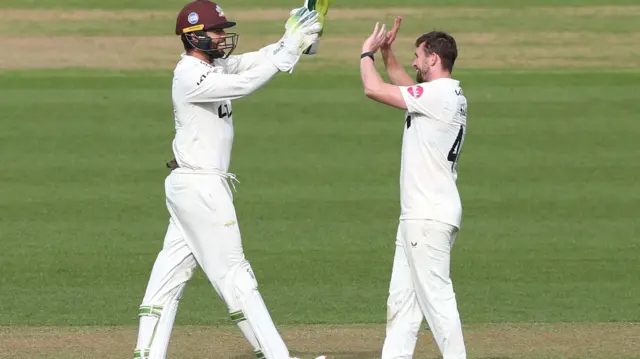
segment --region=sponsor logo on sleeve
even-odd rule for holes
[[[410,87],[407,90],[410,95],[416,99],[421,97],[424,92],[424,90],[422,86],[418,85]]]

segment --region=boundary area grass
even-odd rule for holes
[[[428,17],[430,26],[452,32],[460,44],[457,68],[535,69],[583,67],[640,68],[640,26],[632,20],[640,14],[640,6],[593,6],[529,7],[525,9],[468,7],[415,7],[405,6],[380,9],[372,8],[337,8],[330,12],[326,30],[318,56],[304,58],[300,66],[338,67],[351,64],[356,67],[361,44],[370,31],[371,24],[376,21],[391,21],[394,16],[400,15],[406,18],[396,46],[397,57],[408,66],[413,58],[413,43],[417,34],[424,31],[424,19]],[[12,50],[0,54],[0,69],[68,68],[139,69],[172,69],[183,49],[172,31],[175,14],[170,11],[104,10],[0,9],[0,16],[4,20],[0,26],[0,47]],[[262,8],[250,9],[234,8],[226,10],[239,25],[237,30],[241,35],[237,53],[252,51],[279,39],[282,32],[282,24],[289,12],[286,8]],[[599,44],[606,44],[607,52],[616,56],[602,56],[600,51],[595,51]],[[38,44],[38,52],[32,51],[33,44]],[[22,40],[25,35],[29,35],[30,41]]]

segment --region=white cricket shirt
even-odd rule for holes
[[[400,86],[400,90],[407,106],[403,137],[400,182],[401,212],[400,219],[431,219],[455,226],[460,227],[462,210],[461,201],[456,182],[457,178],[456,164],[460,154],[466,131],[467,109],[467,102],[458,81],[450,78],[440,78],[432,81],[411,86]]]
[[[183,54],[174,71],[172,97],[174,109],[175,135],[172,146],[174,155],[180,167],[199,170],[217,170],[226,173],[229,169],[234,133],[231,100],[243,97],[257,90],[279,71],[260,51],[232,56],[225,60],[215,60],[214,66],[189,55]]]

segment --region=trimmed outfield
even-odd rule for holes
[[[293,351],[305,359],[324,352],[341,359],[379,358],[384,333],[385,305],[398,212],[398,176],[403,114],[364,99],[357,66],[360,45],[376,20],[391,23],[394,14],[405,18],[399,44],[400,58],[408,64],[413,55],[412,42],[419,33],[438,27],[452,32],[459,41],[460,57],[456,71],[469,101],[469,128],[459,166],[464,209],[463,227],[453,252],[452,272],[471,358],[640,358],[640,269],[636,236],[640,147],[636,143],[639,132],[640,54],[640,7],[633,1],[567,1],[505,2],[448,1],[446,6],[416,6],[423,1],[403,0],[386,9],[382,1],[350,2],[331,12],[319,56],[303,59],[292,75],[281,75],[253,96],[234,102],[236,136],[231,170],[240,178],[236,202],[247,255],[253,265],[268,307]],[[182,2],[168,1],[153,7],[142,1],[132,10],[118,1],[25,1],[15,4],[0,0],[0,105],[3,115],[0,203],[0,358],[119,358],[132,356],[137,322],[137,307],[168,222],[162,189],[173,131],[170,96],[171,70],[180,53],[180,43],[172,34],[173,12]],[[239,331],[229,325],[224,307],[200,271],[188,286],[178,314],[176,333],[170,352],[177,358],[249,358],[251,354]],[[253,9],[248,1],[237,1],[224,12],[239,21],[240,51],[252,50],[280,37],[289,1],[279,0]],[[423,331],[418,350],[421,357],[438,357],[428,331]]]

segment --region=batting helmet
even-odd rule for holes
[[[226,29],[236,26],[235,22],[228,21],[221,7],[214,2],[207,0],[194,0],[185,5],[177,16],[175,34],[181,36],[183,43],[206,53],[211,59],[228,57],[237,45],[238,33],[226,33],[224,35],[213,38],[206,34],[207,31],[217,31]]]

